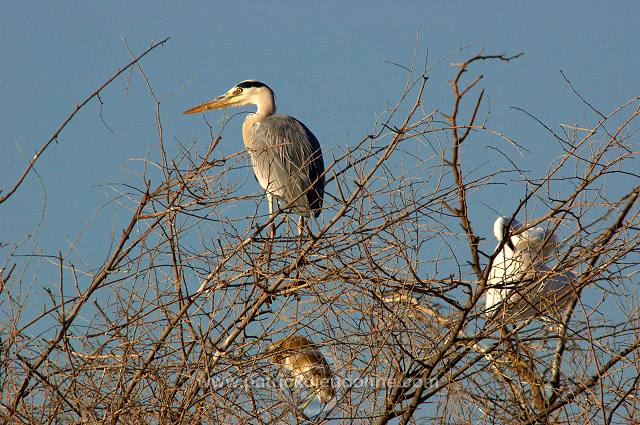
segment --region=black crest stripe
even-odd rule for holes
[[[261,82],[257,81],[244,81],[236,85],[236,87],[243,88],[251,88],[268,87],[267,85]]]

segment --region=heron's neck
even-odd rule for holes
[[[257,98],[254,103],[257,107],[256,115],[263,117],[273,115],[276,111],[276,106],[274,97],[272,93],[268,90],[264,90]]]

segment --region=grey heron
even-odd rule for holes
[[[488,281],[489,287],[486,294],[486,313],[492,317],[500,317],[508,321],[516,321],[530,319],[542,313],[557,313],[575,297],[576,293],[571,284],[576,278],[575,272],[564,270],[560,267],[551,268],[546,263],[557,246],[557,241],[554,234],[540,227],[531,228],[521,231],[523,227],[518,221],[509,217],[498,217],[494,224],[494,234],[500,245],[504,242],[503,247],[497,254],[492,265]]]
[[[312,132],[300,121],[290,116],[276,114],[275,94],[266,84],[253,80],[247,80],[239,83],[222,95],[182,112],[186,114],[194,114],[209,110],[235,106],[254,105],[258,108],[255,113],[247,114],[242,127],[242,135],[244,144],[250,155],[254,173],[259,183],[266,192],[271,223],[271,237],[275,236],[273,197],[277,197],[284,201],[284,207],[293,209],[300,216],[298,222],[298,235],[302,233],[304,215],[319,216],[322,206],[325,182],[324,175],[324,164],[320,144]]]
[[[302,336],[297,335],[293,335],[271,343],[267,348],[267,353],[271,355],[274,363],[280,365],[289,371],[294,380],[314,390],[314,395],[305,402],[302,408],[303,411],[316,396],[321,403],[326,404],[333,398],[335,394],[332,383],[332,373],[322,353],[317,346],[308,339]]]

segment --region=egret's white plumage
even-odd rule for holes
[[[524,226],[509,217],[498,217],[494,224],[494,235],[502,247],[494,259],[488,281],[489,286],[486,295],[486,313],[492,317],[507,321],[525,320],[541,315],[555,315],[577,295],[571,283],[577,279],[575,274],[560,267],[550,267],[546,264],[557,246],[557,241],[555,235],[540,227],[521,230]]]

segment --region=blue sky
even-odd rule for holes
[[[475,69],[485,74],[484,83],[492,104],[492,125],[512,136],[532,152],[522,161],[541,174],[557,152],[542,148],[550,137],[530,119],[510,108],[521,106],[552,125],[582,120],[587,111],[571,92],[560,74],[561,69],[593,104],[606,111],[640,92],[640,56],[638,52],[639,2],[408,2],[160,2],[4,2],[0,16],[0,50],[2,61],[0,84],[0,129],[2,148],[0,159],[0,187],[5,191],[25,167],[27,161],[73,108],[77,99],[82,99],[130,59],[121,37],[137,52],[168,35],[172,39],[142,62],[160,98],[185,88],[162,104],[162,115],[168,141],[206,140],[207,132],[202,120],[180,115],[183,110],[223,92],[237,82],[249,78],[265,81],[277,92],[279,111],[298,117],[316,133],[328,156],[339,147],[355,143],[372,128],[375,117],[399,96],[406,77],[402,70],[386,62],[409,65],[417,39],[420,59],[428,52],[431,63],[465,46],[467,56],[484,47],[487,53],[526,53],[512,64],[481,64]],[[103,94],[103,116],[113,133],[101,123],[98,103],[93,102],[73,121],[39,161],[37,170],[43,184],[33,174],[11,200],[0,207],[0,223],[3,241],[14,242],[38,224],[46,193],[44,220],[36,236],[37,245],[47,254],[68,250],[89,219],[93,222],[77,246],[89,267],[98,265],[108,249],[112,231],[119,231],[122,219],[109,207],[94,217],[95,210],[115,196],[105,184],[124,181],[143,167],[137,159],[154,154],[157,142],[153,105],[137,72],[129,83],[122,77]],[[448,79],[453,75],[448,60],[434,70],[426,98],[432,108],[450,107]],[[239,121],[234,121],[220,149],[224,152],[240,151]],[[490,201],[500,213],[508,213],[518,201],[498,193]],[[476,221],[488,229],[494,217],[486,214]],[[480,145],[477,152],[480,159],[489,154]]]

